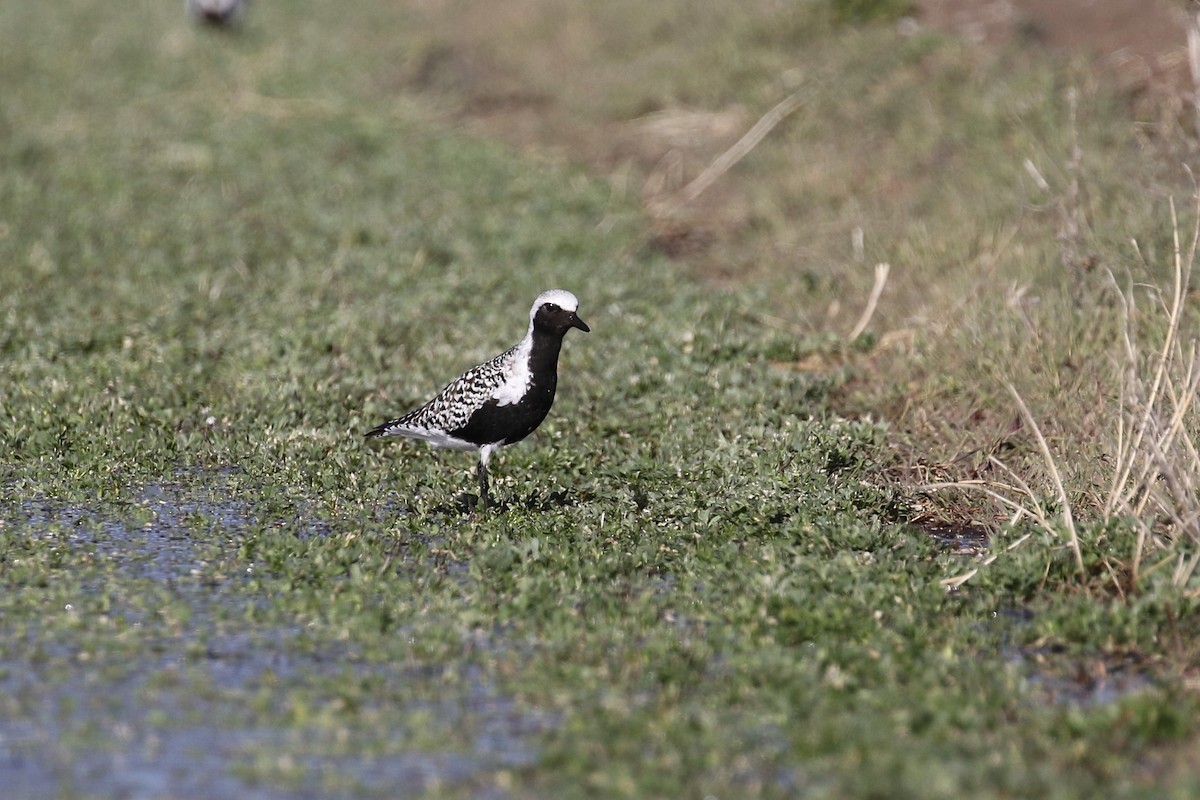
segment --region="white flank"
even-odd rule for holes
[[[497,387],[492,396],[500,406],[518,403],[525,395],[528,390],[532,377],[529,367],[529,362],[532,346],[532,321],[530,329],[524,338],[513,351],[513,357],[507,369],[507,376],[504,382]]]
[[[450,436],[443,431],[415,428],[397,429],[396,433],[391,435],[401,434],[407,437],[425,441],[435,448],[445,448],[464,451],[477,449],[478,445]]]
[[[498,444],[490,444],[481,447],[479,457],[481,466],[486,467],[492,453],[502,446]]]

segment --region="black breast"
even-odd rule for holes
[[[528,391],[518,402],[502,405],[491,399],[474,412],[463,427],[449,433],[454,436],[481,446],[489,444],[512,444],[525,438],[541,424],[552,406],[556,394],[558,356],[561,349],[562,334],[540,335],[535,331],[530,354],[530,371],[532,377]]]

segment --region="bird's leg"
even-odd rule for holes
[[[486,509],[489,504],[489,491],[486,459],[481,459],[477,467],[477,474],[480,486],[480,506]]]

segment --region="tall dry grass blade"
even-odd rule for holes
[[[865,308],[862,314],[848,337],[850,341],[854,341],[864,332],[875,312],[877,304],[886,284],[890,270],[890,264],[886,263],[876,264],[874,283]]]
[[[1173,230],[1174,272],[1173,293],[1171,307],[1167,309],[1168,319],[1168,330],[1156,366],[1154,388],[1166,392],[1170,382],[1169,367],[1172,362],[1172,353],[1177,350],[1178,334],[1182,311],[1183,300],[1190,276],[1191,262],[1194,258],[1196,233],[1194,233],[1190,257],[1186,263],[1183,258],[1177,216],[1173,197],[1170,203]],[[1152,398],[1157,402],[1160,398],[1159,392],[1152,392]],[[1196,224],[1200,227],[1200,214]]]
[[[1163,469],[1171,469],[1160,453],[1168,448],[1176,429],[1175,421],[1178,415],[1172,415],[1172,421],[1163,431],[1158,415],[1165,404],[1164,398],[1174,394],[1171,377],[1171,368],[1175,362],[1171,356],[1179,351],[1178,338],[1179,326],[1183,311],[1182,307],[1194,258],[1197,233],[1193,232],[1193,242],[1187,261],[1183,257],[1173,199],[1171,205],[1174,240],[1174,291],[1170,308],[1165,310],[1168,316],[1168,326],[1166,338],[1157,359],[1155,376],[1150,395],[1145,402],[1145,429],[1159,435],[1144,459],[1144,467],[1134,488],[1149,486],[1163,476]],[[1132,505],[1132,512],[1137,515],[1144,514],[1152,493],[1148,491],[1142,491],[1138,501]],[[1200,226],[1200,213],[1196,223]]]
[[[1193,407],[1197,391],[1200,387],[1200,374],[1196,370],[1196,359],[1195,346],[1193,342],[1191,356],[1187,362],[1187,368],[1183,378],[1183,391],[1177,391],[1173,381],[1168,379],[1166,386],[1166,396],[1170,402],[1172,414],[1162,434],[1156,444],[1157,449],[1164,452],[1173,450],[1177,445],[1189,453],[1192,469],[1197,468],[1196,450],[1186,431],[1187,418]]]
[[[668,216],[698,197],[718,179],[756,147],[776,125],[802,105],[806,95],[806,90],[800,90],[787,97],[767,112],[735,143],[673,197],[651,206],[650,211],[659,216]]]
[[[1017,494],[1025,494],[1018,487],[976,480],[945,482],[924,484],[917,488],[923,491],[934,491],[946,489],[953,489],[977,491],[989,497],[1001,505],[1013,512],[1009,524],[1014,525],[1027,517],[1043,528],[1049,528],[1048,521],[1034,500],[1035,510],[1031,509],[992,488],[994,486],[1011,491]]]
[[[1181,479],[1181,474],[1173,468],[1165,452],[1158,447],[1158,443],[1152,440],[1148,445],[1151,449],[1150,458],[1155,462],[1160,484],[1165,486],[1171,501],[1163,500],[1157,485],[1147,489],[1146,496],[1154,500],[1154,504],[1159,514],[1167,516],[1175,529],[1182,529],[1186,523],[1181,511],[1195,504],[1188,497],[1189,487]],[[1189,489],[1194,492],[1194,486]]]
[[[1024,167],[1040,190],[1047,192],[1051,191],[1051,187],[1031,159],[1026,158],[1023,163]]]
[[[1151,534],[1149,526],[1142,519],[1134,518],[1134,522],[1137,532],[1135,546],[1130,568],[1130,586],[1137,586],[1141,578],[1141,563]]]
[[[1186,559],[1180,554],[1179,562],[1172,578],[1174,586],[1185,586],[1191,579],[1197,568],[1200,563],[1200,548],[1197,548],[1190,559]]]
[[[1075,559],[1077,571],[1083,579],[1086,575],[1078,534],[1074,521],[1070,502],[1055,460],[1039,427],[1017,390],[1010,384],[1005,385],[1016,402],[1023,418],[1035,435],[1041,454],[1052,479],[1062,507],[1063,523],[1069,533],[1069,544]]]
[[[1066,194],[1060,202],[1060,229],[1058,237],[1061,244],[1063,265],[1069,269],[1075,269],[1083,262],[1081,242],[1085,225],[1081,197],[1080,177],[1082,160],[1082,150],[1078,127],[1078,92],[1074,86],[1067,90],[1069,128],[1071,135],[1071,152],[1066,167],[1069,178]]]
[[[1036,495],[1025,481],[1003,462],[993,456],[989,456],[988,460],[990,464],[1006,472],[1015,483],[1019,493],[1025,497],[1027,501],[1032,507],[1032,511],[1028,510],[1026,506],[1020,506],[1044,529],[1053,532],[1048,516]],[[1013,488],[998,484],[994,484],[1006,488]]]
[[[1187,39],[1188,61],[1193,86],[1192,101],[1197,118],[1196,123],[1196,133],[1200,136],[1200,14],[1197,14],[1191,21],[1187,29]]]
[[[1132,446],[1132,419],[1128,410],[1134,406],[1136,401],[1132,387],[1136,379],[1136,349],[1133,344],[1131,330],[1132,306],[1134,302],[1132,289],[1126,294],[1119,286],[1114,275],[1109,270],[1108,277],[1120,305],[1121,321],[1120,331],[1124,348],[1124,365],[1119,367],[1118,391],[1117,438],[1111,482],[1103,511],[1105,518],[1113,515],[1122,488],[1136,456],[1136,452]]]
[[[1170,210],[1173,236],[1174,270],[1172,301],[1166,311],[1168,315],[1168,328],[1164,342],[1154,361],[1153,379],[1147,392],[1134,398],[1137,418],[1128,447],[1131,458],[1125,460],[1114,481],[1114,492],[1105,508],[1110,511],[1123,512],[1127,510],[1135,516],[1144,513],[1148,495],[1143,489],[1156,479],[1156,465],[1153,459],[1138,457],[1145,437],[1155,426],[1155,415],[1161,403],[1171,359],[1171,353],[1175,349],[1186,289],[1196,251],[1196,238],[1200,233],[1200,212],[1196,218],[1196,227],[1188,258],[1185,266],[1175,203],[1171,197]],[[1127,356],[1130,360],[1131,386],[1137,387],[1137,353],[1130,330],[1130,315],[1126,314],[1125,332]],[[1143,464],[1135,479],[1133,475],[1138,460]],[[1133,294],[1131,289],[1126,301],[1131,306],[1133,302]]]
[[[1186,379],[1184,393],[1184,401],[1187,405],[1187,411],[1191,410],[1197,395],[1200,391],[1200,370],[1196,369],[1200,362],[1200,351],[1197,346],[1197,341],[1191,344],[1192,351],[1189,357],[1189,370],[1194,370]],[[1187,455],[1188,467],[1194,474],[1200,474],[1200,448],[1197,448],[1192,436],[1185,432],[1180,441]],[[1180,425],[1187,424],[1183,420]]]

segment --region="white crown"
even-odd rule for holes
[[[553,289],[544,292],[539,295],[531,308],[530,315],[531,322],[540,307],[547,303],[552,303],[567,311],[577,311],[578,307],[578,299],[574,294],[568,291],[560,289]]]

